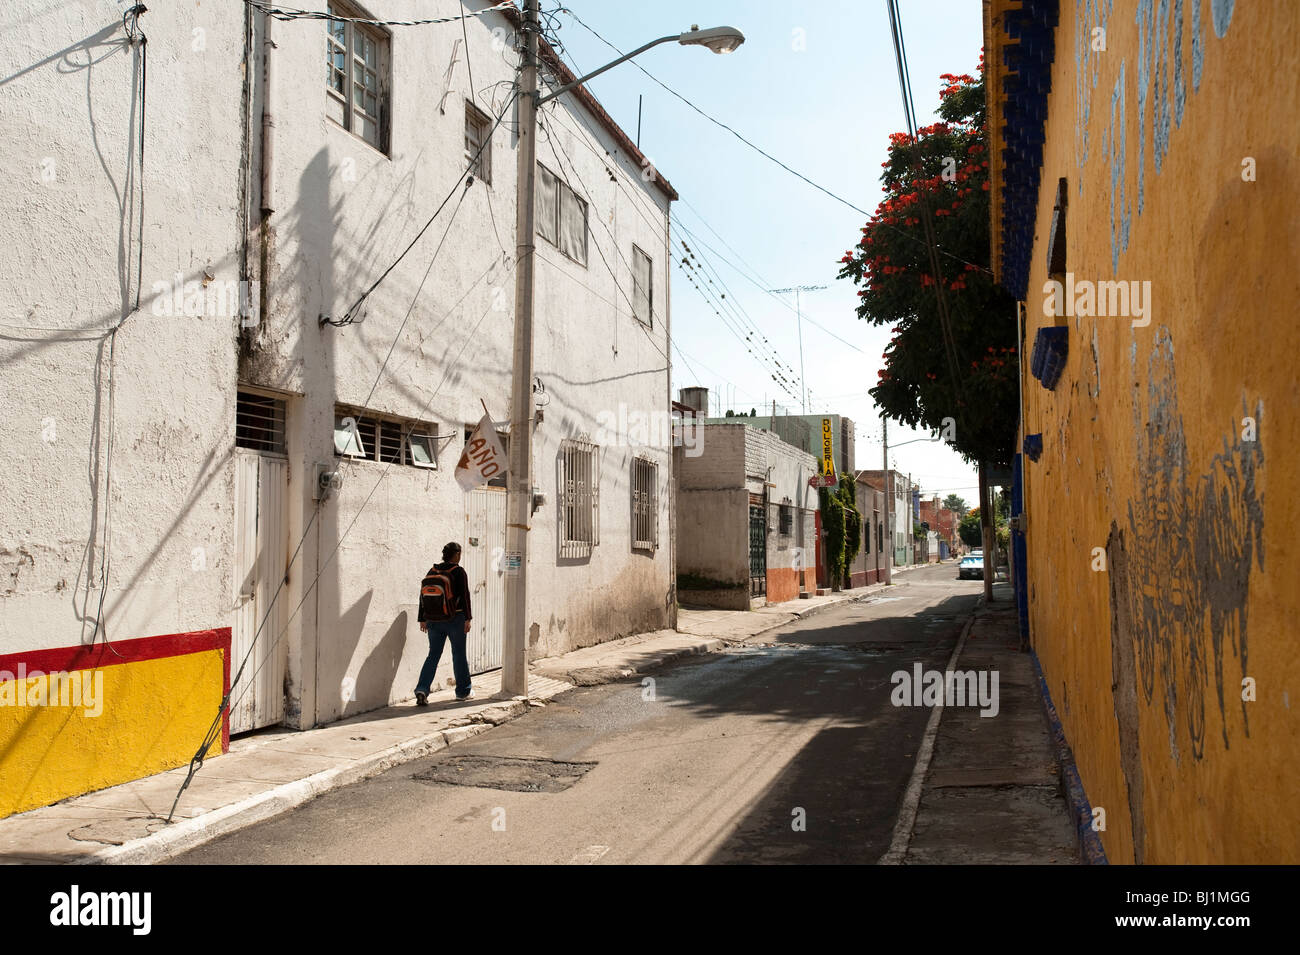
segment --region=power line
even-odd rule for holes
[[[295,8],[277,6],[260,0],[244,0],[245,3],[269,16],[282,21],[301,20],[326,20],[380,26],[415,26],[445,24],[463,21],[465,16],[479,16],[514,6],[513,0],[507,0],[478,11],[458,16],[412,20],[386,20],[342,15],[332,11],[306,10]]]
[[[503,119],[518,95],[516,92],[507,101],[492,127],[484,137],[479,148],[429,219],[402,252],[396,258],[345,312],[343,317],[336,320],[322,315],[320,323],[339,327],[355,323],[357,311],[369,297],[414,247],[455,194],[456,189],[475,167],[485,149],[489,147],[494,132],[500,126]]]
[[[861,214],[871,215],[856,205],[815,182],[764,150],[743,136],[733,128],[710,115],[681,94],[669,87],[633,59],[632,63],[654,82],[712,123],[729,132],[744,144],[806,183],[835,200]],[[566,7],[561,7],[558,11],[566,14],[600,41],[620,55],[625,55],[623,51],[607,40]]]

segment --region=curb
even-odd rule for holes
[[[904,865],[914,832],[916,819],[933,755],[934,746],[945,706],[941,703],[933,708],[926,725],[911,776],[904,794],[888,850],[877,861],[876,865]],[[981,615],[978,607],[969,614],[945,668],[945,672],[955,670],[975,620]]]
[[[281,785],[196,817],[188,818],[150,835],[105,848],[71,863],[77,865],[114,864],[138,865],[156,863],[225,835],[280,815],[332,790],[364,780],[399,765],[425,757],[517,717],[531,708],[527,700],[511,699],[496,712],[485,710],[482,722],[440,730],[422,737],[404,741],[372,755]]]
[[[1039,685],[1042,700],[1053,740],[1061,785],[1076,827],[1076,833],[1081,859],[1086,865],[1109,865],[1100,837],[1092,828],[1092,809],[1056,709],[1053,702],[1036,652],[1031,649],[1029,653]]]

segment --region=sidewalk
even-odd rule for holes
[[[1009,583],[997,583],[992,604],[981,607],[969,621],[948,668],[955,670],[999,673],[997,715],[981,718],[979,706],[946,706],[935,711],[918,755],[918,770],[907,793],[895,841],[882,864],[1081,864],[1081,852],[1058,771],[1057,758],[1031,654],[1019,651],[1019,631]],[[929,747],[928,767],[923,764]]]
[[[371,777],[397,765],[422,758],[519,716],[575,687],[630,677],[689,655],[708,653],[842,603],[862,599],[882,588],[877,585],[818,598],[792,601],[754,611],[679,611],[679,630],[651,632],[604,643],[538,661],[530,667],[527,696],[506,697],[500,693],[500,671],[475,677],[476,700],[457,702],[449,688],[434,691],[425,709],[406,701],[308,731],[272,730],[233,739],[228,753],[207,760],[181,797],[171,824],[165,822],[188,770],[183,767],[0,819],[0,863],[151,863],[166,859],[225,834],[286,812],[324,793]]]

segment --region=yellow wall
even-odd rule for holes
[[[1159,25],[1161,4],[1123,0],[1101,4],[1061,2],[1026,309],[1025,365],[1037,326],[1069,324],[1069,361],[1055,392],[1046,391],[1024,368],[1024,430],[1043,433],[1043,458],[1025,464],[1032,638],[1092,804],[1107,811],[1102,841],[1111,863],[1300,862],[1300,814],[1295,783],[1300,752],[1300,654],[1296,653],[1300,511],[1298,406],[1300,402],[1300,155],[1299,4],[1283,0],[1195,0],[1165,5],[1170,21]],[[1151,323],[1140,328],[1124,317],[1054,318],[1044,313],[1047,243],[1059,177],[1069,179],[1067,268],[1077,279],[1151,281]],[[1242,441],[1244,416],[1257,418],[1257,440]],[[1242,702],[1242,677],[1256,680],[1257,700]],[[1193,14],[1199,9],[1201,66],[1197,74]],[[1109,555],[1108,571],[1091,569],[1098,547]],[[1091,50],[1095,27],[1105,29],[1105,52]],[[1242,181],[1245,157],[1254,158],[1256,182]]]
[[[222,696],[225,677],[225,649],[214,649],[71,671],[71,678],[94,680],[102,689],[93,705],[70,706],[18,705],[17,700],[34,701],[52,685],[49,677],[14,678],[0,689],[0,817],[187,764],[210,728]],[[216,756],[225,750],[220,735],[208,755]]]

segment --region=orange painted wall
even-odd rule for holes
[[[799,595],[799,571],[792,568],[779,568],[769,567],[766,572],[767,602],[774,603],[797,599]]]
[[[1102,843],[1112,863],[1300,862],[1300,818],[1295,781],[1300,754],[1300,654],[1296,653],[1300,511],[1297,406],[1300,402],[1300,126],[1294,111],[1300,100],[1300,4],[1270,0],[1170,5],[1116,0],[1108,17],[1093,4],[1061,3],[1026,308],[1025,359],[1041,325],[1068,325],[1069,362],[1054,392],[1045,389],[1024,369],[1024,432],[1043,434],[1043,457],[1025,465],[1031,636],[1092,805],[1106,810]],[[1067,268],[1077,280],[1149,282],[1149,324],[1135,326],[1131,317],[1057,317],[1044,310],[1047,248],[1057,181],[1068,179]],[[1243,681],[1254,681],[1256,699],[1243,701]],[[1105,51],[1092,49],[1096,29],[1105,30]],[[986,40],[992,62],[996,28]]]

